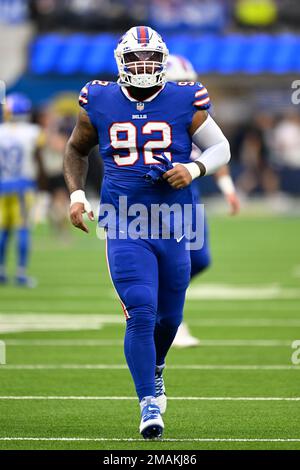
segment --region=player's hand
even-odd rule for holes
[[[173,168],[173,164],[171,162],[166,156],[163,152],[160,156],[158,155],[153,155],[153,158],[158,162],[161,164],[150,165],[150,169],[144,176],[145,180],[153,184],[156,184],[162,181],[162,177],[164,173]]]
[[[230,207],[230,215],[235,216],[233,215],[237,215],[240,211],[240,202],[238,197],[236,193],[230,193],[225,196],[228,203]]]
[[[192,181],[192,177],[190,173],[187,169],[187,168],[180,164],[176,164],[173,168],[165,173],[164,172],[163,179],[164,179],[175,189],[181,189],[189,185]]]
[[[88,202],[89,207],[85,207],[88,205],[81,203],[77,202],[73,204],[72,204],[70,208],[70,218],[73,225],[77,228],[78,228],[87,233],[89,233],[89,230],[86,224],[84,223],[83,218],[83,214],[87,212],[89,220],[94,221],[94,215]]]

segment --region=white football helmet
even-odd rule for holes
[[[167,62],[167,72],[166,76],[168,81],[197,81],[197,74],[193,66],[190,61],[183,57],[178,55],[169,55]]]
[[[118,68],[119,74],[119,84],[126,86],[132,86],[140,88],[146,88],[164,84],[166,81],[166,66],[168,55],[168,50],[165,43],[159,34],[151,28],[146,26],[133,27],[122,36],[114,53]]]

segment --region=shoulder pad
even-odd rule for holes
[[[79,105],[83,107],[87,106],[89,103],[89,101],[92,91],[93,88],[97,89],[108,86],[111,82],[98,80],[94,80],[89,82],[81,89],[79,96]]]
[[[177,85],[184,88],[192,101],[192,105],[199,110],[205,110],[209,109],[211,105],[209,96],[208,92],[206,88],[202,83],[190,81],[190,82],[184,81],[186,82],[180,81],[182,82],[177,82]]]
[[[198,81],[195,85],[194,101],[193,104],[196,107],[201,110],[206,110],[210,108],[211,104],[209,95],[207,90],[206,87],[199,82]]]

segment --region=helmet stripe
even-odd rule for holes
[[[144,26],[139,26],[141,27],[137,27],[137,32],[138,42],[141,44],[147,44],[149,41],[149,37],[148,28]]]

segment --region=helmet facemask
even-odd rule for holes
[[[169,52],[161,36],[151,28],[146,26],[137,26],[132,28],[123,35],[119,42],[114,54],[117,63],[119,75],[119,84],[125,86],[131,86],[139,88],[150,88],[155,86],[162,85],[166,82],[166,72],[167,60]]]
[[[122,85],[132,86],[140,88],[147,88],[163,84],[165,81],[166,65],[167,55],[161,52],[146,50],[140,51],[132,51],[124,53],[120,57],[116,57],[118,65],[120,78]]]

